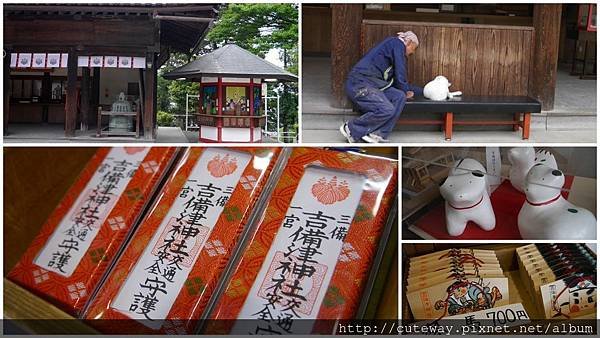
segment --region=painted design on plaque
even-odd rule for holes
[[[494,286],[493,287],[485,286],[481,283],[477,283],[466,280],[458,280],[447,288],[447,295],[446,299],[436,301],[435,306],[436,311],[445,308],[448,315],[454,315],[468,313],[492,308],[498,300],[502,299],[502,295],[498,287]]]
[[[326,205],[330,205],[344,200],[350,195],[350,190],[347,181],[343,180],[339,182],[337,176],[333,176],[328,182],[325,177],[321,177],[311,188],[312,195],[321,203]]]
[[[234,157],[230,158],[228,153],[223,157],[219,154],[217,154],[208,162],[207,169],[212,176],[219,178],[232,174],[237,168],[237,158]]]
[[[546,318],[567,317],[565,318],[580,316],[595,311],[597,304],[597,287],[591,277],[576,277],[569,279],[564,279],[544,285],[540,288],[544,305],[546,309]]]
[[[573,313],[583,312],[587,310],[590,310],[596,307],[596,286],[589,280],[582,280],[575,286],[569,289],[569,305],[570,313],[575,314]]]

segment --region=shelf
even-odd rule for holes
[[[60,309],[33,294],[27,290],[9,280],[4,277],[4,318],[16,320],[13,323],[25,331],[31,333],[92,334],[99,333]]]

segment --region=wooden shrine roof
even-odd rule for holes
[[[71,20],[75,21],[94,20],[122,20],[126,21],[147,20],[155,20],[160,23],[161,45],[171,51],[186,52],[195,51],[200,45],[205,35],[212,25],[213,20],[217,17],[219,5],[215,4],[160,4],[124,3],[47,4],[8,4],[3,5],[5,19],[14,20]]]
[[[177,79],[184,78],[188,80],[195,79],[199,79],[203,76],[208,77],[232,77],[251,78],[276,79],[286,81],[297,81],[297,76],[265,60],[234,44],[227,44],[207,54],[201,56],[195,60],[170,72],[162,76],[167,79]]]

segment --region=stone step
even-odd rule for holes
[[[521,140],[521,132],[507,131],[454,131],[452,141],[446,141],[442,132],[438,131],[394,131],[389,137],[390,141],[394,143],[408,143],[412,144],[435,143],[449,144],[460,143],[471,143],[475,146],[497,142],[508,143],[589,143],[596,142],[596,130],[552,130],[532,129],[529,140]],[[338,130],[325,130],[303,129],[302,141],[306,143],[346,143],[345,139]]]
[[[575,114],[571,113],[547,113],[546,116],[546,130],[595,130],[597,125],[597,118],[595,113],[579,113]]]

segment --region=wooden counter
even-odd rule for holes
[[[40,123],[44,122],[51,123],[64,123],[65,119],[65,115],[64,104],[58,103],[45,103],[35,102],[27,103],[11,102],[9,112],[9,118],[8,116],[9,123]],[[47,121],[44,121],[44,109],[47,109]]]

